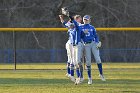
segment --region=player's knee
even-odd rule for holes
[[[87,70],[91,70],[91,66],[88,66],[87,64]]]
[[[97,64],[101,63],[101,59],[100,58],[96,58],[96,62]]]
[[[77,62],[78,63],[74,65],[76,66],[74,67],[79,68],[82,66],[82,62]]]
[[[67,67],[71,66],[70,65],[70,62],[67,62]]]
[[[82,65],[79,67],[80,71],[84,72],[83,71],[83,65]]]
[[[70,64],[70,69],[74,69],[74,64]]]
[[[95,62],[98,64],[99,64],[102,62],[100,61]]]
[[[78,65],[79,67],[82,66],[82,62],[79,62]]]
[[[97,62],[95,63],[100,64],[101,62],[101,60],[99,59],[95,61]]]
[[[77,64],[75,64],[76,69],[79,68],[79,65]]]
[[[88,66],[91,66],[91,62],[86,62],[87,67]]]

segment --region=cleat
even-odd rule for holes
[[[71,75],[67,73],[65,76],[69,78]]]
[[[105,77],[104,76],[100,74],[101,75],[99,75],[102,81],[106,81]]]
[[[73,77],[75,76],[71,76],[69,77],[72,82],[76,82],[75,78]]]
[[[92,83],[92,79],[90,77],[88,80],[88,84],[91,85]]]
[[[84,78],[76,78],[75,85],[82,83],[84,80]]]

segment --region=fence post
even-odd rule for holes
[[[14,60],[14,70],[16,70],[16,33],[13,29],[13,44],[14,56],[13,54]]]

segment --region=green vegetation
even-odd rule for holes
[[[97,68],[97,67],[94,63],[93,66],[92,75],[93,79],[93,83],[92,85],[88,85],[87,82],[87,74],[85,69],[84,73],[84,77],[85,79],[83,83],[79,85],[74,85],[74,83],[70,81],[67,77],[65,77],[66,70],[62,70],[61,69],[65,69],[65,64],[47,64],[45,67],[44,64],[35,64],[28,66],[28,64],[20,64],[16,67],[19,69],[30,69],[30,67],[33,69],[39,68],[37,69],[43,69],[46,67],[48,67],[50,69],[57,69],[59,68],[60,70],[0,70],[0,93],[140,93],[140,63],[104,63],[103,68],[104,66],[104,73],[107,80],[106,82],[101,81],[98,75],[99,74]],[[0,63],[0,68],[3,67],[2,63],[1,65]],[[4,65],[5,67],[9,67],[8,65]]]

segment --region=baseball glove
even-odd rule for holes
[[[69,13],[68,8],[65,7],[61,8],[62,15],[63,14],[67,16],[69,16]]]
[[[96,48],[100,48],[101,46],[101,41],[100,41],[96,44]]]

